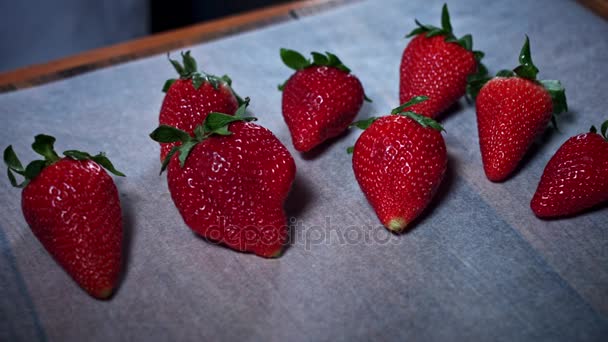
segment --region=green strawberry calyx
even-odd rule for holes
[[[519,55],[519,65],[512,70],[502,70],[497,73],[495,77],[519,77],[539,84],[544,87],[551,97],[553,106],[553,111],[552,122],[553,126],[557,128],[557,123],[556,119],[557,115],[568,111],[568,107],[565,93],[565,89],[559,80],[538,80],[537,77],[539,70],[534,64],[531,55],[529,37],[526,35],[525,41]],[[471,98],[475,99],[483,86],[493,78],[487,77],[473,77],[468,79],[467,93]]]
[[[468,77],[479,78],[487,75],[487,69],[481,62],[481,61],[485,54],[481,51],[473,50],[473,39],[471,34],[467,34],[459,38],[454,35],[447,4],[444,4],[442,8],[441,28],[434,26],[420,23],[416,18],[415,22],[418,27],[411,31],[406,37],[407,38],[423,34],[428,38],[436,36],[444,36],[446,42],[458,44],[459,45],[468,51],[472,52],[478,65],[477,72]]]
[[[297,51],[284,48],[280,48],[280,56],[284,64],[290,68],[296,71],[302,70],[314,66],[326,66],[335,68],[347,73],[351,73],[351,69],[346,66],[335,54],[328,52],[324,54],[317,52],[311,52],[312,60],[306,58]],[[278,91],[283,91],[285,85],[287,81],[286,81],[278,86]],[[364,94],[365,101],[372,102],[373,101]]]
[[[249,98],[245,98],[243,105],[239,107],[234,115],[229,115],[224,113],[212,112],[205,119],[203,123],[197,126],[194,130],[194,137],[184,131],[171,126],[161,125],[157,128],[149,135],[151,139],[160,143],[166,143],[181,142],[181,144],[173,147],[165,158],[162,163],[160,174],[165,171],[174,154],[179,153],[178,158],[181,167],[184,167],[186,161],[190,153],[195,146],[214,135],[225,136],[233,134],[228,129],[229,125],[234,122],[241,121],[248,122],[257,120],[257,118],[249,116],[245,116]]]
[[[391,115],[398,115],[407,117],[413,120],[425,128],[434,129],[438,131],[445,131],[441,124],[429,117],[424,116],[411,111],[403,111],[407,108],[425,101],[428,100],[428,96],[414,96],[407,102],[391,110]],[[364,130],[370,127],[374,122],[381,117],[371,117],[369,118],[353,122],[349,127],[350,128],[355,127]],[[353,153],[354,147],[352,146],[347,148],[347,153]]]
[[[12,186],[20,188],[26,187],[33,179],[37,177],[44,168],[53,164],[62,158],[55,152],[54,147],[55,138],[48,135],[40,134],[35,136],[35,140],[32,146],[34,151],[45,158],[41,160],[35,160],[31,162],[24,168],[21,162],[14,151],[11,144],[6,148],[3,155],[5,164],[7,165],[7,175]],[[117,170],[103,152],[93,156],[85,152],[74,150],[63,151],[63,155],[74,160],[92,160],[112,173],[118,176],[125,176],[123,173]],[[15,174],[21,175],[24,179],[21,183],[17,182]]]
[[[190,79],[194,88],[197,90],[205,83],[209,83],[215,90],[218,90],[220,85],[227,87],[235,97],[240,107],[245,101],[236,93],[232,87],[232,80],[227,74],[220,77],[197,70],[197,61],[190,55],[190,51],[180,53],[182,59],[182,63],[171,58],[168,52],[167,57],[174,68],[182,80],[186,80]],[[166,93],[172,85],[177,79],[168,79],[161,90]]]
[[[607,120],[603,122],[600,128],[600,132],[602,133],[598,133],[598,131],[596,127],[592,125],[589,131],[592,133],[598,134],[603,137],[607,142],[608,140],[608,120]]]

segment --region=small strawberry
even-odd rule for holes
[[[202,124],[195,128],[193,138],[185,132],[169,126],[161,126],[149,135],[154,140],[160,142],[181,142],[180,146],[174,147],[164,161],[161,172],[168,167],[168,186],[173,200],[185,222],[192,230],[211,240],[216,241],[236,250],[250,252],[265,257],[275,257],[279,255],[287,238],[287,221],[283,206],[296,172],[295,162],[286,147],[267,129],[249,122],[255,118],[244,116],[246,104],[238,109],[234,116],[218,113],[210,113]]]
[[[422,94],[428,96],[429,100],[412,107],[411,110],[422,115],[434,118],[446,110],[465,94],[467,83],[467,78],[479,78],[487,73],[487,69],[480,62],[484,54],[479,51],[473,51],[472,47],[473,43],[472,36],[468,34],[459,39],[453,34],[447,5],[444,4],[442,12],[442,28],[422,24],[416,20],[417,27],[407,37],[414,36],[403,52],[400,69],[400,102],[404,103],[414,96]]]
[[[432,199],[442,180],[447,166],[446,146],[441,132],[443,128],[433,119],[405,110],[427,99],[423,96],[418,96],[391,111],[391,115],[359,121],[352,125],[365,130],[358,139],[353,149],[353,168],[355,176],[361,188],[383,225],[393,232],[401,232],[422,212]]]
[[[296,51],[281,48],[280,55],[285,65],[297,71],[278,89],[283,91],[282,102],[282,110],[284,118],[291,134],[294,147],[299,151],[304,152],[309,151],[326,140],[337,136],[348,128],[358,113],[362,106],[364,99],[370,101],[365,95],[361,84],[357,77],[350,73],[350,69],[344,65],[336,55],[328,52],[324,55],[317,52],[312,52],[313,59],[312,63]]]
[[[4,151],[4,160],[8,167],[8,177],[13,186],[22,188],[22,210],[26,221],[37,238],[63,269],[87,292],[95,298],[104,299],[110,296],[117,285],[122,259],[122,220],[120,202],[116,187],[112,179],[103,168],[119,176],[125,176],[115,169],[110,161],[103,153],[93,156],[87,153],[73,150],[65,151],[63,158],[59,157],[53,147],[56,138],[45,135],[37,135],[32,146],[35,152],[43,156],[45,160],[34,160],[24,168],[12,148],[8,146]],[[25,179],[21,184],[17,183],[14,173],[21,175]]]
[[[560,82],[553,80],[537,80],[538,69],[532,62],[528,37],[527,36],[519,57],[521,65],[512,71],[506,70],[501,71],[492,79],[479,79],[471,83],[469,90],[470,95],[476,100],[478,129],[481,153],[485,172],[489,180],[497,182],[505,180],[515,169],[536,137],[545,129],[552,118],[552,113],[558,114],[567,110],[565,91]]]
[[[169,59],[180,77],[179,79],[169,79],[164,85],[163,90],[166,94],[162,104],[159,116],[159,124],[171,126],[185,131],[192,135],[195,127],[202,122],[210,112],[219,112],[233,114],[243,101],[231,88],[231,79],[226,75],[219,77],[208,74],[202,71],[198,72],[195,60],[188,51],[182,54],[183,65],[175,60]],[[175,144],[161,144],[161,160],[164,160],[168,153]]]
[[[548,163],[544,171],[537,189],[531,202],[531,208],[538,217],[547,218],[573,215],[608,201],[608,120],[601,125],[601,135],[597,133],[596,128],[592,126],[590,132],[572,137],[562,145]]]

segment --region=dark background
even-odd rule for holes
[[[94,48],[113,44],[144,36],[262,7],[288,2],[290,0],[201,0],[197,1],[191,0],[164,1],[156,0],[26,0],[16,1],[2,0],[0,4],[0,72],[64,57]]]
[[[289,2],[289,0],[242,0],[220,1],[205,1],[183,0],[174,1],[150,0],[150,24],[151,32],[159,32],[225,16],[275,4]]]

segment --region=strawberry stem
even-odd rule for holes
[[[411,118],[425,128],[429,127],[435,129],[439,131],[445,131],[443,127],[436,121],[431,118],[418,114],[412,111],[403,111],[407,108],[425,101],[428,100],[428,96],[413,96],[410,100],[395,108],[391,111],[391,115],[399,115]],[[356,127],[364,130],[370,127],[380,117],[372,117],[354,122],[348,127],[351,128]]]
[[[362,130],[368,129],[370,125],[378,119],[380,118],[378,117],[369,117],[371,118],[356,121],[349,125],[349,128],[353,128],[356,127]]]
[[[448,9],[447,4],[444,3],[442,10],[441,23],[442,27],[440,28],[430,25],[422,24],[415,18],[415,22],[418,27],[409,33],[406,37],[407,38],[424,33],[428,39],[434,36],[443,35],[449,38],[456,39],[453,33]]]
[[[290,68],[296,71],[302,70],[314,66],[326,66],[335,68],[347,73],[351,73],[351,69],[344,65],[337,55],[326,51],[325,54],[320,53],[315,51],[311,52],[312,58],[312,62],[297,51],[284,48],[280,48],[280,57],[284,64]],[[287,82],[287,80],[277,87],[279,91],[283,91],[284,87]],[[373,102],[368,96],[364,94],[365,101],[369,102]]]
[[[558,128],[557,123],[557,115],[568,111],[567,98],[566,100],[565,89],[559,80],[538,80],[537,77],[539,70],[534,64],[532,59],[529,38],[527,34],[524,43],[519,54],[519,60],[520,64],[512,70],[500,70],[495,77],[520,77],[542,85],[550,95],[552,100],[553,114],[551,122],[556,129]],[[470,98],[475,99],[481,89],[491,78],[484,76],[473,75],[469,77],[467,87],[467,94]]]
[[[404,109],[423,102],[429,99],[428,98],[427,96],[415,96],[410,99],[410,100],[395,108],[391,110],[391,114],[397,114],[401,113]]]
[[[415,121],[423,127],[426,128],[431,128],[441,132],[446,130],[442,127],[439,123],[433,119],[416,113],[412,111],[403,111],[405,109],[428,100],[428,96],[415,96],[405,103],[393,109],[391,112],[392,115],[399,115],[407,117]]]
[[[528,79],[532,80],[536,80],[537,75],[539,70],[534,64],[532,60],[530,48],[529,37],[526,35],[525,41],[520,52],[519,59],[520,65],[516,67],[513,71],[519,77]]]
[[[407,111],[399,113],[395,114],[407,117],[414,120],[415,121],[423,127],[426,128],[431,128],[436,130],[440,132],[445,130],[438,122],[433,119],[429,117],[424,116],[411,111]]]
[[[40,134],[35,136],[35,140],[32,146],[33,150],[44,157],[44,160],[37,160],[31,161],[24,169],[11,144],[6,148],[3,155],[5,164],[7,165],[7,172],[9,180],[12,186],[22,188],[28,185],[30,181],[37,177],[44,168],[53,164],[62,158],[55,152],[54,147],[55,138],[48,135]],[[92,160],[112,173],[118,176],[126,176],[122,173],[115,169],[113,165],[102,151],[98,155],[92,156],[88,153],[75,150],[63,151],[64,156],[76,160]],[[19,184],[15,177],[14,172],[25,179]]]
[[[283,48],[280,48],[280,56],[284,64],[290,68],[297,71],[314,66],[324,66],[333,67],[348,73],[351,71],[335,54],[328,52],[324,54],[317,52],[310,52],[313,58],[312,62],[297,51]]]
[[[552,99],[553,114],[551,121],[554,127],[558,130],[557,121],[557,115],[562,113],[568,111],[568,107],[565,92],[565,90],[560,81],[556,80],[538,80],[537,77],[539,70],[532,61],[529,38],[526,34],[525,40],[519,55],[519,59],[520,65],[516,67],[513,71],[504,70],[499,72],[496,76],[507,77],[519,77],[527,79],[531,81],[536,82],[543,86],[550,95]]]
[[[246,98],[243,104],[237,110],[234,116],[223,113],[213,112],[208,114],[203,123],[197,126],[194,130],[194,137],[184,131],[171,126],[161,125],[148,135],[151,139],[160,143],[166,143],[181,142],[181,145],[173,147],[162,162],[160,173],[161,174],[165,171],[173,155],[179,153],[178,158],[181,167],[184,167],[186,161],[191,151],[196,145],[214,135],[226,136],[233,134],[228,130],[228,126],[233,122],[240,121],[248,122],[257,120],[257,118],[244,116],[250,99]]]
[[[445,42],[454,43],[473,53],[477,66],[477,71],[473,74],[468,76],[466,92],[469,98],[475,99],[479,91],[490,78],[487,76],[488,72],[487,68],[481,62],[485,54],[481,51],[473,50],[473,40],[472,35],[466,34],[460,38],[458,38],[454,35],[451,23],[447,3],[442,6],[441,28],[430,25],[425,25],[416,20],[415,21],[418,27],[409,33],[406,38],[422,34],[429,38],[440,35],[445,36]]]
[[[475,51],[476,55],[475,57],[478,62],[477,72],[474,74],[468,76],[467,79],[466,93],[469,99],[475,99],[483,86],[491,79],[488,75],[488,71],[484,64],[480,62],[483,57],[483,53],[479,51]]]
[[[452,29],[448,8],[446,2],[442,7],[442,15],[441,20],[442,24],[442,28],[444,31],[452,33]]]
[[[91,160],[95,162],[106,169],[110,172],[118,176],[126,177],[124,176],[126,175],[116,169],[111,162],[106,156],[104,152],[100,152],[96,155],[90,155],[89,153],[76,150],[68,150],[63,152],[64,155],[74,160]]]
[[[600,135],[601,136],[607,141],[608,141],[608,120],[607,120],[603,122],[600,128],[600,133],[598,133],[597,129],[595,126],[591,126],[590,131],[591,133],[595,133]]]
[[[182,59],[182,63],[176,60],[171,59],[168,52],[167,57],[182,80],[191,80],[193,86],[197,91],[204,83],[208,83],[216,90],[218,90],[220,85],[227,87],[235,97],[240,105],[242,105],[244,101],[234,90],[232,87],[232,81],[228,75],[224,75],[220,77],[201,71],[197,71],[197,61],[190,55],[190,51],[180,53]],[[177,79],[168,79],[163,86],[162,91],[166,93],[176,80]]]
[[[415,22],[418,27],[405,36],[407,38],[423,34],[428,38],[441,35],[446,37],[444,41],[458,44],[467,50],[476,53],[480,53],[477,51],[473,51],[473,40],[471,35],[467,34],[460,38],[458,38],[454,35],[447,4],[444,3],[442,8],[441,23],[441,28],[432,25],[422,24],[415,18]],[[484,56],[482,52],[480,56]]]
[[[425,128],[431,128],[441,132],[445,130],[438,122],[431,118],[416,113],[412,111],[404,111],[404,109],[428,100],[428,97],[424,96],[413,96],[410,100],[395,108],[391,111],[391,115],[399,115],[410,118]],[[349,127],[350,128],[356,127],[362,130],[369,128],[374,122],[381,117],[371,117],[369,118],[353,122]],[[352,154],[354,151],[354,146],[351,146],[346,149],[347,154]]]
[[[54,137],[42,134],[40,134],[35,136],[35,140],[32,145],[32,149],[37,153],[44,157],[45,162],[49,165],[59,160],[60,158],[54,150],[54,143],[56,139]]]

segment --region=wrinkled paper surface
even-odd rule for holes
[[[343,340],[364,339],[544,341],[598,340],[608,335],[608,212],[605,207],[567,220],[543,221],[535,218],[528,205],[550,155],[568,138],[608,119],[607,87],[608,23],[573,1],[451,2],[452,24],[457,35],[474,34],[474,48],[487,52],[484,61],[492,73],[504,68],[513,68],[526,33],[530,35],[533,58],[543,79],[560,79],[566,88],[571,111],[560,118],[560,132],[547,132],[533,148],[514,176],[500,185],[487,181],[481,165],[474,108],[462,98],[460,107],[443,118],[450,168],[436,200],[408,234],[391,236],[381,226],[354,178],[346,148],[354,144],[360,132],[355,130],[325,145],[312,155],[303,156],[294,150],[280,111],[281,93],[275,88],[292,73],[279,59],[279,48],[334,52],[359,77],[373,103],[365,104],[358,118],[385,114],[398,105],[398,69],[402,51],[408,41],[402,37],[414,27],[414,19],[439,26],[442,1],[362,1],[282,24],[192,47],[201,68],[210,73],[231,75],[236,91],[253,99],[249,110],[287,146],[297,162],[298,175],[287,204],[292,226],[292,245],[280,259],[268,260],[213,245],[194,235],[184,224],[170,198],[164,176],[159,176],[158,145],[147,137],[156,126],[163,82],[175,73],[163,54],[34,88],[0,95],[0,147],[12,144],[23,161],[35,157],[29,147],[35,134],[46,133],[57,137],[57,150],[78,149],[93,153],[104,151],[127,178],[114,178],[120,192],[127,233],[127,264],[121,284],[112,301],[100,302],[88,297],[54,262],[31,233],[20,211],[20,190],[11,188],[7,179],[0,180],[0,287],[0,340],[108,341],[151,340]]]

